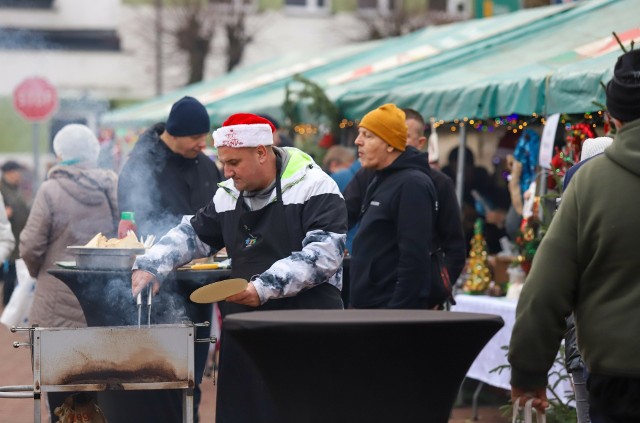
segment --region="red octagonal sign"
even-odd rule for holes
[[[30,121],[38,121],[43,120],[50,116],[56,109],[58,102],[56,88],[43,78],[37,77],[32,77],[24,80],[16,87],[13,93],[13,103],[16,110],[26,119]]]

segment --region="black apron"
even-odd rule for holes
[[[289,256],[295,250],[299,250],[301,245],[294,246],[289,234],[282,195],[281,180],[281,160],[277,156],[276,173],[276,201],[269,204],[259,210],[249,211],[245,205],[243,193],[241,193],[236,203],[234,224],[236,233],[227,247],[227,251],[232,260],[232,266],[231,277],[251,280],[252,276],[257,276],[269,269],[276,261]],[[299,293],[296,296],[272,300],[258,307],[252,307],[223,302],[219,303],[223,316],[233,313],[253,311],[299,309],[342,309],[343,305],[339,289],[328,283],[324,283]]]
[[[249,211],[244,203],[243,192],[238,198],[235,210],[235,233],[233,239],[227,244],[227,251],[232,260],[232,268],[231,277],[250,280],[254,276],[259,275],[271,267],[274,262],[291,255],[295,248],[289,234],[282,196],[281,179],[281,159],[277,156],[276,167],[276,200],[259,210]],[[220,366],[216,405],[216,422],[221,423],[237,422],[242,423],[278,423],[280,419],[263,381],[248,355],[231,340],[225,340],[223,335],[221,343]],[[218,303],[223,316],[234,313],[252,311],[298,309],[343,309],[340,290],[328,283],[323,283],[291,297],[271,300],[258,307],[252,307],[226,302]],[[296,245],[295,250],[301,249],[301,245]]]

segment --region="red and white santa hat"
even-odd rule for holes
[[[246,113],[239,113],[230,116],[223,124],[224,125],[213,132],[214,144],[216,148],[223,147],[230,147],[234,148],[247,147],[256,147],[260,145],[273,145],[273,133],[277,129],[269,120],[257,115]]]

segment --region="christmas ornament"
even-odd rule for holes
[[[468,294],[484,294],[489,287],[491,280],[491,273],[488,266],[486,242],[483,233],[483,220],[477,219],[474,225],[474,235],[470,243],[471,249],[469,254],[469,258],[467,266],[468,276],[466,281],[464,282],[462,290]]]
[[[554,189],[558,185],[558,181],[563,179],[567,170],[580,160],[580,154],[584,141],[589,138],[595,138],[597,135],[592,126],[583,122],[571,126],[566,137],[566,144],[561,149],[556,147],[554,156],[551,161],[551,172],[547,180],[548,189]]]

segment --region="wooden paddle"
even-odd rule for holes
[[[190,296],[191,301],[202,304],[221,301],[246,289],[248,282],[246,279],[237,278],[233,279],[229,279],[216,282],[203,286],[195,290]]]

